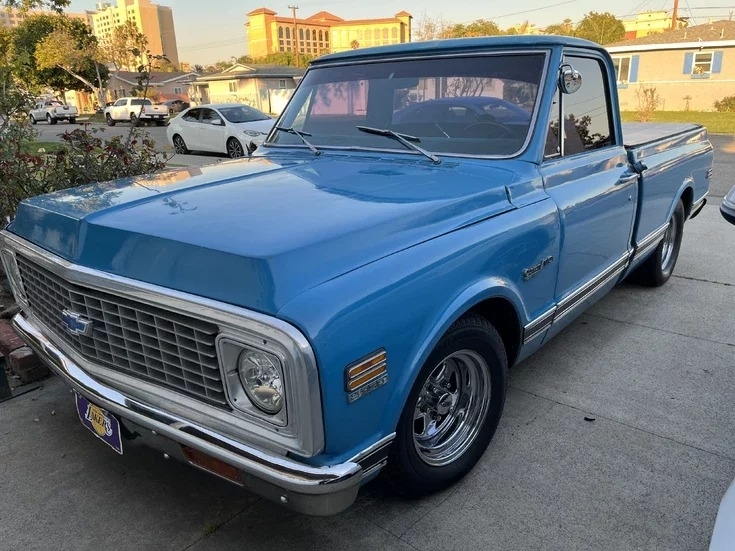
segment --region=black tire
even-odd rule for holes
[[[388,473],[398,490],[413,498],[438,491],[449,486],[467,474],[481,457],[492,439],[503,411],[506,389],[508,364],[504,345],[496,329],[485,319],[476,315],[468,315],[455,322],[441,339],[424,364],[410,393],[398,424],[395,444],[388,465]],[[455,385],[450,378],[440,378],[438,374],[446,374],[452,366],[461,367],[463,355],[485,362],[485,369],[479,367],[471,387],[482,396],[476,400],[469,398],[458,390],[461,370],[455,371]],[[431,437],[426,437],[428,417],[439,435],[436,447],[432,448]],[[455,407],[467,397],[467,410],[461,415]],[[459,397],[446,399],[454,394],[453,385]],[[462,430],[469,431],[462,437]],[[439,450],[434,456],[432,449]],[[441,446],[450,446],[445,451]]]
[[[130,122],[132,126],[137,127],[140,125],[140,121],[138,117],[133,113],[131,113],[130,116]]]
[[[226,148],[227,150],[227,155],[231,158],[240,158],[246,155],[246,151],[242,144],[237,138],[231,138],[227,140]]]
[[[76,118],[73,118],[73,117],[68,120],[69,124],[76,124]]]
[[[179,134],[175,134],[172,138],[174,149],[177,154],[185,155],[190,153],[183,138]]]
[[[109,113],[107,113],[105,117],[107,125],[111,127],[114,127],[116,123],[117,122],[113,119]]]
[[[163,127],[165,125],[165,121],[161,120],[156,120],[155,123],[157,127]]]
[[[58,122],[56,118],[54,118],[49,114],[47,114],[46,117],[47,123],[50,125],[54,125]]]
[[[29,116],[30,117],[30,121],[32,125],[36,125],[37,123],[37,121],[31,113]]]
[[[685,218],[685,212],[683,204],[680,199],[669,222],[669,228],[656,249],[631,275],[631,281],[648,286],[660,286],[666,283],[672,274],[677,261],[682,240]]]

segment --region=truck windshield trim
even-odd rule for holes
[[[393,148],[380,137],[360,132],[357,126],[370,126],[417,137],[429,152],[451,157],[488,158],[512,158],[523,154],[530,143],[537,120],[548,67],[549,51],[544,49],[465,53],[459,55],[406,57],[394,59],[370,59],[347,63],[332,62],[317,65],[309,70],[278,121],[279,126],[292,127],[312,134],[310,141],[320,149],[378,151],[416,155],[397,142]],[[264,146],[305,148],[295,136],[272,133]]]

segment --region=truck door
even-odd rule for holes
[[[623,144],[618,142],[614,116],[618,111],[611,106],[607,66],[602,58],[589,53],[564,56],[564,63],[581,73],[582,85],[575,93],[562,93],[558,91],[549,125],[545,157],[541,168],[546,190],[558,207],[562,234],[555,299],[557,307],[553,326],[545,339],[550,338],[614,285],[628,262],[632,229],[637,200],[637,175],[630,170]]]

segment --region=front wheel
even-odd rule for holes
[[[113,127],[115,126],[116,122],[111,116],[108,112],[105,117],[106,121],[108,126]]]
[[[503,410],[506,391],[507,369],[507,358],[504,345],[496,329],[485,319],[475,315],[469,315],[457,321],[442,338],[423,366],[409,396],[399,421],[393,454],[389,466],[400,488],[413,496],[428,494],[447,487],[468,473],[481,457],[493,437]]]
[[[32,125],[36,125],[37,123],[37,121],[33,115],[32,114],[28,117],[30,117],[30,121]]]
[[[47,114],[46,117],[47,122],[49,125],[53,125],[57,124],[57,119],[52,117],[50,114]]]
[[[175,152],[182,155],[190,153],[184,140],[180,135],[177,134],[173,136],[172,140]]]
[[[230,158],[238,158],[244,156],[244,150],[242,145],[238,139],[234,138],[230,138],[227,142],[227,153]]]
[[[664,236],[656,249],[632,274],[632,280],[643,285],[654,286],[660,286],[667,282],[671,276],[677,261],[682,240],[685,217],[684,205],[680,199],[670,219]]]

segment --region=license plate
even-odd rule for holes
[[[76,406],[79,417],[83,425],[91,431],[96,436],[118,453],[122,455],[123,453],[120,425],[116,417],[107,411],[100,407],[95,405],[79,394],[75,392]]]

